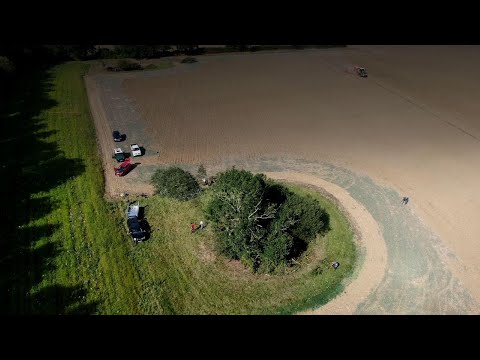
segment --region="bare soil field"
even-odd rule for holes
[[[318,185],[325,181],[340,187],[369,213],[380,230],[385,246],[364,243],[366,252],[386,256],[386,266],[378,268],[368,297],[354,305],[349,301],[355,292],[348,290],[336,300],[347,304],[334,312],[347,313],[479,313],[480,291],[480,222],[476,220],[480,209],[480,171],[478,167],[480,156],[480,105],[477,100],[480,89],[480,46],[353,46],[343,49],[306,50],[295,52],[200,56],[197,64],[177,64],[174,68],[155,71],[120,74],[96,74],[86,78],[90,102],[104,159],[107,195],[115,196],[122,192],[152,192],[148,179],[158,165],[179,164],[194,171],[201,162],[212,172],[234,165],[256,171],[291,174],[298,181]],[[136,142],[147,150],[145,156],[137,159],[139,165],[124,178],[114,178],[111,154],[114,144],[110,133],[115,128],[127,134],[125,145]],[[369,71],[369,78],[356,77],[351,71],[354,65],[364,66]],[[370,266],[367,254],[356,278]],[[400,198],[405,195],[410,197],[410,204],[402,207]]]

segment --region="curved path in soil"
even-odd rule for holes
[[[301,159],[280,158],[242,159],[225,160],[220,166],[212,166],[211,170],[219,170],[234,166],[257,172],[262,172],[273,178],[310,185],[333,197],[353,221],[361,249],[360,263],[356,273],[346,283],[345,291],[326,305],[306,312],[308,314],[474,314],[479,312],[479,304],[465,286],[452,272],[448,265],[448,259],[455,256],[430,229],[422,222],[412,206],[403,206],[400,193],[389,187],[380,185],[367,176],[362,176],[345,168],[326,163]]]
[[[311,185],[331,199],[340,207],[355,229],[356,239],[361,249],[360,264],[359,270],[353,280],[349,282],[342,294],[320,308],[303,313],[305,314],[352,314],[362,302],[366,300],[369,294],[375,291],[384,276],[387,263],[387,249],[378,225],[366,208],[350,196],[348,192],[339,186],[312,175],[286,172],[267,172],[266,175],[271,178],[285,181]]]

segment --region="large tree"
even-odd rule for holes
[[[231,169],[219,175],[213,189],[213,195],[207,207],[207,216],[218,236],[217,246],[222,253],[233,259],[239,259],[254,270],[271,271],[282,264],[287,265],[295,257],[305,250],[309,242],[319,233],[328,229],[328,215],[314,199],[300,196],[293,193],[284,187],[266,179],[265,175],[261,174],[256,175],[244,170]]]

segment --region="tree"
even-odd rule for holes
[[[172,46],[170,45],[158,45],[158,49],[161,54],[165,54],[170,52],[171,50],[172,52]]]
[[[192,55],[196,55],[201,53],[202,51],[199,47],[199,45],[176,45],[177,51],[177,53],[181,54]]]
[[[142,68],[142,67],[139,63],[124,59],[118,60],[117,67],[125,71],[137,70],[141,70]]]
[[[246,46],[244,45],[230,45],[231,48],[236,51],[242,51],[246,50]]]
[[[14,63],[4,56],[0,56],[0,72],[2,72],[6,74],[11,74],[15,71],[15,67]]]
[[[287,265],[295,257],[299,256],[307,247],[309,242],[319,233],[326,231],[328,227],[328,215],[314,199],[294,194],[283,186],[266,179],[265,175],[261,174],[256,175],[244,170],[231,169],[218,176],[217,181],[213,189],[213,196],[207,207],[207,219],[212,223],[214,231],[218,234],[217,248],[220,252],[233,259],[239,259],[254,270],[270,272],[280,265]]]
[[[85,60],[93,58],[96,55],[97,51],[94,45],[68,45],[63,47],[67,55],[71,58],[75,60]]]
[[[178,167],[170,167],[166,169],[158,169],[153,175],[151,179],[152,184],[155,186],[156,194],[177,199],[183,201],[189,200],[197,196],[201,191],[200,187],[192,174]]]

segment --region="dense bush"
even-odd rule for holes
[[[137,70],[141,70],[142,68],[142,66],[138,63],[129,60],[123,59],[121,60],[119,60],[117,64],[117,67],[125,71]]]
[[[200,187],[194,177],[188,172],[178,167],[170,167],[166,169],[158,169],[153,175],[151,181],[155,188],[157,194],[185,201],[185,200],[189,200],[197,196],[200,192]]]
[[[195,63],[199,61],[196,58],[192,57],[187,57],[183,59],[182,58],[181,63]]]
[[[255,271],[271,272],[280,266],[287,266],[307,248],[309,242],[315,238],[317,234],[328,231],[329,221],[328,213],[311,197],[299,196],[281,185],[269,180],[262,174],[255,175],[247,171],[232,169],[218,175],[213,191],[213,195],[207,206],[207,216],[218,236],[217,249],[232,259],[238,259]]]
[[[10,74],[14,72],[15,71],[15,67],[14,63],[7,58],[8,57],[0,56],[0,73]]]
[[[149,64],[143,68],[145,69],[143,70],[154,70],[158,69],[158,66],[154,64]]]

